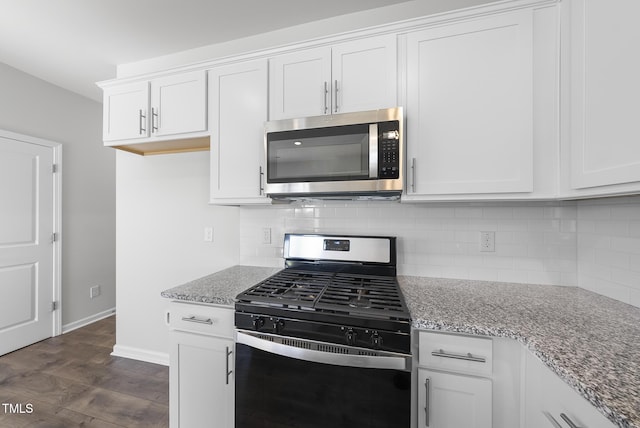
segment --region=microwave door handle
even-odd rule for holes
[[[378,178],[378,124],[374,123],[369,125],[369,178]]]

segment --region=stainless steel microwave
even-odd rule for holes
[[[386,109],[265,122],[265,148],[266,162],[265,193],[272,198],[393,199],[399,197],[403,189],[404,175],[404,140],[402,107]]]

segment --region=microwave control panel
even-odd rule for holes
[[[399,125],[397,121],[378,123],[378,133],[379,137],[378,142],[378,178],[385,179],[395,179],[399,178],[400,164],[400,144]]]

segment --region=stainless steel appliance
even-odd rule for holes
[[[266,178],[265,193],[273,198],[344,198],[348,199],[369,198],[398,198],[403,189],[404,175],[404,140],[402,107],[362,112],[338,114],[266,122],[265,129]]]
[[[301,234],[286,234],[284,243],[285,269],[238,295],[235,307],[235,321],[237,332],[236,359],[236,426],[240,428],[293,427],[316,428],[336,427],[363,428],[409,428],[411,399],[410,317],[396,278],[396,240],[392,237],[374,237]]]

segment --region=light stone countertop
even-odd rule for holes
[[[512,338],[522,343],[568,384],[589,401],[615,424],[623,428],[640,428],[640,309],[580,288],[417,277],[399,276],[398,280],[411,315],[413,328]]]
[[[568,384],[589,401],[613,422],[622,428],[640,428],[640,309],[579,288],[404,276],[399,276],[398,280],[412,318],[412,326],[417,329],[427,329],[479,335],[512,338],[522,343]],[[162,292],[163,297],[181,301],[205,303],[234,306],[236,295],[282,269],[280,268],[244,266],[235,266]]]
[[[173,288],[163,291],[160,296],[181,301],[215,304],[233,307],[235,302],[235,297],[240,293],[252,286],[281,270],[282,268],[247,266],[234,266],[226,269]]]

